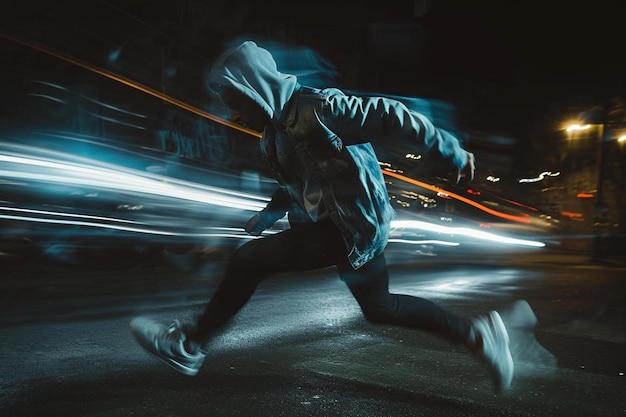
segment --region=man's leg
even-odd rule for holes
[[[389,324],[436,333],[443,337],[456,343],[465,342],[470,334],[471,326],[471,320],[457,316],[429,300],[414,296],[389,293],[389,283],[388,272],[384,254],[381,254],[357,270],[352,269],[349,265],[344,263],[338,266],[340,275],[359,304],[366,318],[372,322]]]
[[[509,388],[513,378],[514,366],[509,346],[509,337],[505,326],[496,310],[472,319],[460,317],[425,299],[412,296],[388,293],[388,273],[384,256],[381,254],[356,271],[346,264],[339,265],[339,272],[361,307],[367,319],[373,322],[382,323],[433,332],[455,343],[464,343],[488,365],[493,378],[496,392],[500,392]]]
[[[269,276],[283,272],[315,269],[336,264],[338,258],[345,258],[346,252],[341,236],[331,224],[327,222],[304,224],[274,235],[250,241],[239,248],[229,262],[223,279],[194,328],[184,327],[176,320],[169,328],[146,318],[138,317],[131,322],[131,329],[134,336],[144,348],[181,372],[192,376],[197,374],[205,358],[201,349],[211,337],[229,321],[248,301],[261,281]]]

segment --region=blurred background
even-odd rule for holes
[[[213,61],[225,47],[249,38],[273,52],[281,71],[298,75],[300,83],[318,87],[333,86],[361,93],[392,96],[430,117],[436,125],[457,135],[477,159],[476,180],[470,184],[456,185],[454,172],[434,155],[421,154],[408,143],[375,143],[391,200],[398,213],[389,249],[392,264],[436,256],[486,257],[525,251],[578,253],[598,262],[620,263],[626,254],[625,184],[626,116],[621,3],[601,1],[579,7],[560,1],[511,3],[494,1],[422,0],[365,1],[339,7],[335,1],[295,2],[236,0],[117,1],[59,2],[5,0],[0,7],[1,89],[0,126],[0,267],[84,265],[101,268],[164,266],[184,270],[219,267],[229,252],[250,238],[241,229],[249,217],[264,206],[276,186],[260,157],[257,137],[223,124],[224,110],[206,88],[203,80]],[[289,227],[283,219],[267,234]]]

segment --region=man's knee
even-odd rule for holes
[[[231,280],[256,280],[259,276],[264,275],[266,267],[265,264],[266,260],[264,256],[260,255],[253,245],[249,243],[240,247],[233,252],[226,268],[226,277]]]
[[[392,308],[387,304],[365,304],[361,303],[361,308],[365,318],[371,323],[380,324],[385,324],[393,322],[394,312]]]

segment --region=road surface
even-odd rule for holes
[[[344,285],[330,269],[302,275],[281,275],[264,282],[229,330],[214,341],[204,367],[196,377],[182,376],[142,350],[130,335],[129,321],[139,314],[165,321],[188,318],[199,312],[218,281],[217,275],[196,270],[187,274],[152,268],[101,269],[24,266],[5,268],[0,341],[1,384],[0,415],[13,416],[390,416],[625,416],[626,369],[625,270],[596,266],[577,259],[564,261],[506,260],[483,262],[477,258],[470,262],[432,261],[394,266],[391,271],[391,290],[427,297],[459,313],[471,315],[499,308],[510,329],[517,373],[510,392],[494,395],[486,370],[464,347],[452,345],[429,334],[367,323]],[[518,300],[526,300],[534,315]]]

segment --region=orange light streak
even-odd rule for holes
[[[508,199],[502,197],[498,197],[498,198],[511,204],[526,208],[533,211],[538,211],[538,209],[521,203]]]
[[[573,220],[580,221],[584,221],[582,213],[578,213],[566,211],[561,211],[561,215],[568,217]]]
[[[505,219],[527,224],[531,222],[529,219],[525,217],[517,216],[499,212],[465,197],[459,195],[448,191],[436,186],[429,184],[383,169],[383,173],[387,175],[435,192],[445,192],[448,196],[463,202],[489,214]]]
[[[243,132],[260,138],[261,134],[225,119],[219,117],[197,108],[175,98],[171,97],[156,90],[119,75],[84,62],[78,59],[63,55],[43,46],[30,42],[12,37],[12,36],[0,33],[0,36],[43,53],[50,55],[67,62],[73,64],[131,87],[176,106],[195,114],[218,123]]]

